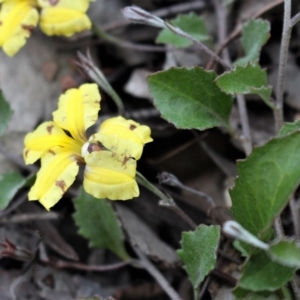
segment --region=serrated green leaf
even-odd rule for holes
[[[121,258],[125,260],[129,258],[124,246],[124,238],[119,221],[110,203],[104,199],[98,199],[87,193],[86,193],[82,187],[79,197],[74,199],[74,202],[76,211],[74,217],[75,222],[79,228],[79,233],[90,241],[90,246],[109,249]]]
[[[1,193],[0,202],[0,210],[1,210],[5,209],[21,187],[26,183],[26,179],[18,172],[13,171],[13,172],[8,173],[4,174],[0,180],[0,195]]]
[[[232,202],[232,212],[236,221],[253,234],[257,236],[270,227],[275,217],[280,214],[287,202],[290,196],[298,185],[300,180],[300,131],[290,135],[274,139],[260,147],[256,148],[248,158],[238,163],[238,177],[236,180],[234,188],[230,191]]]
[[[300,130],[300,120],[296,121],[292,123],[287,122],[285,123],[284,124],[280,130],[280,133],[279,131],[278,136],[282,136],[287,135]]]
[[[177,251],[178,255],[182,261],[194,288],[197,289],[200,284],[208,273],[214,268],[216,261],[216,252],[218,247],[220,236],[220,227],[215,225],[208,226],[204,225],[199,225],[195,231],[185,232],[182,235],[182,239],[181,243],[182,249]]]
[[[294,275],[296,269],[287,267],[277,263],[271,260],[264,251],[260,251],[260,252],[250,258],[245,265],[242,272],[242,275],[238,284],[238,286],[244,289],[256,292],[261,291],[274,291],[278,289],[287,283]]]
[[[271,259],[285,266],[299,269],[300,267],[300,249],[295,240],[281,240],[271,245],[269,251],[267,252]]]
[[[6,129],[11,117],[13,112],[8,102],[7,102],[1,89],[0,90],[0,136],[4,133],[5,129]]]
[[[171,22],[174,26],[178,27],[199,41],[205,41],[209,39],[209,37],[203,17],[200,17],[194,13],[191,13],[186,15],[181,14],[175,19],[171,20]],[[193,44],[192,42],[184,38],[177,35],[167,28],[161,30],[156,40],[157,43],[169,44],[178,47],[187,47]]]
[[[164,118],[179,128],[186,129],[198,129],[202,130],[216,126],[224,126],[229,128],[229,117],[232,106],[232,98],[221,91],[214,81],[217,75],[211,71],[207,71],[202,68],[197,67],[195,68],[172,68],[166,71],[156,73],[149,76],[148,80],[150,91],[154,99],[154,103]]]
[[[267,41],[270,35],[270,22],[260,19],[254,19],[256,20],[251,20],[243,26],[242,34],[242,38],[241,42],[245,52],[245,56],[237,60],[235,64],[241,65],[245,65],[249,62],[257,62],[259,58],[260,52],[262,47]]]
[[[236,66],[234,70],[225,73],[220,76],[216,78],[216,83],[224,92],[232,95],[241,94],[255,94],[259,95],[266,104],[273,109],[274,105],[270,100],[271,93],[273,88],[267,84],[267,75],[266,70],[261,69],[260,65],[248,64],[244,66]]]

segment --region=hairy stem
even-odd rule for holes
[[[284,19],[282,37],[280,49],[279,64],[276,91],[276,109],[274,110],[275,122],[277,133],[279,131],[283,124],[284,119],[283,114],[283,99],[285,79],[286,69],[288,54],[289,45],[292,27],[291,24],[291,0],[284,0]]]
[[[160,198],[161,200],[158,205],[164,206],[172,210],[179,216],[187,223],[189,224],[191,228],[195,229],[197,226],[189,216],[183,211],[181,209],[175,202],[171,197],[163,193],[146,179],[143,175],[138,172],[137,173],[136,178],[139,184],[140,184],[152,192]]]

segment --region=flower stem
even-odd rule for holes
[[[165,23],[166,27],[170,29],[171,31],[177,35],[185,38],[191,41],[194,45],[198,46],[201,50],[205,52],[216,61],[222,65],[225,69],[230,70],[231,68],[223,59],[212,51],[206,46],[202,43],[197,40],[187,33],[183,31],[179,28],[165,21]]]
[[[172,210],[179,216],[187,223],[189,224],[191,228],[195,229],[198,225],[183,211],[181,209],[169,195],[167,195],[162,192],[147,180],[141,173],[137,172],[137,177],[136,175],[137,182],[159,197],[162,201],[159,201],[159,205],[164,206]]]
[[[199,300],[199,287],[195,288],[193,290],[194,297],[194,300]]]
[[[291,24],[291,0],[284,0],[284,17],[282,37],[280,49],[279,64],[276,91],[276,108],[274,111],[275,121],[277,133],[279,131],[283,124],[284,119],[283,114],[283,99],[285,79],[286,68],[287,62],[289,45],[292,27]]]
[[[102,72],[94,63],[88,51],[87,57],[82,54],[78,52],[78,56],[81,62],[79,65],[80,65],[90,78],[98,84],[112,99],[115,103],[118,109],[118,113],[121,115],[125,114],[124,113],[124,107],[123,103],[121,99],[114,89],[112,87]]]

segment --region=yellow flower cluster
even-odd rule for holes
[[[96,84],[85,84],[76,89],[70,89],[59,98],[58,110],[53,113],[53,121],[44,122],[33,132],[26,135],[25,140],[25,148],[23,154],[26,164],[31,164],[41,158],[41,168],[37,175],[36,181],[29,193],[29,200],[38,200],[48,210],[59,201],[66,191],[74,181],[81,165],[85,165],[83,186],[86,191],[97,198],[107,198],[111,200],[128,200],[139,195],[138,185],[135,180],[136,170],[136,161],[141,157],[144,144],[152,141],[150,127],[141,125],[132,120],[127,120],[122,117],[111,118],[103,122],[97,132],[88,139],[85,131],[96,122],[100,108],[100,95]]]
[[[33,29],[36,27],[39,21],[41,29],[46,35],[59,35],[70,36],[74,34],[91,28],[91,22],[86,14],[86,12],[89,6],[90,0],[0,0],[1,9],[0,14],[0,45],[7,55],[12,56],[18,52],[20,48],[24,46]]]

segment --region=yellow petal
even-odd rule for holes
[[[38,0],[38,5],[42,8],[47,8],[51,7],[56,8],[61,8],[72,9],[79,12],[86,12],[89,6],[89,0]]]
[[[98,117],[98,112],[100,108],[100,100],[101,98],[96,84],[82,84],[79,89],[71,89],[61,96],[59,100],[58,109],[53,113],[53,117],[54,121],[62,128],[70,132],[73,138],[83,144],[87,141],[85,130],[91,126],[95,123]]]
[[[111,200],[127,200],[139,196],[139,189],[135,180],[136,168],[136,161],[131,158],[123,156],[118,156],[109,151],[95,151],[85,157],[86,165],[84,176],[84,189],[90,194],[97,198],[107,198]]]
[[[53,152],[55,147],[63,147],[64,151],[78,153],[79,156],[81,152],[81,144],[77,142],[73,139],[71,137],[67,136],[65,132],[53,122],[50,121],[42,123],[35,131],[26,135],[24,140],[25,148],[23,154],[24,160],[26,164],[32,164],[37,160],[42,157],[45,152],[51,149]]]
[[[55,154],[49,153],[45,154],[42,158],[42,165],[40,170],[37,174],[37,178],[35,183],[31,189],[28,196],[29,200],[37,200],[48,210],[58,202],[66,191],[74,181],[79,170],[79,167],[77,163],[76,158],[73,153],[67,152],[58,152]]]
[[[132,120],[127,120],[122,117],[114,117],[116,118],[111,118],[103,122],[100,127],[98,133],[94,134],[90,139],[99,141],[107,148],[111,150],[120,154],[124,153],[125,155],[133,157],[138,160],[141,157],[144,145],[144,144],[152,141],[152,138],[150,137],[151,131],[149,127],[138,123]]]
[[[78,32],[82,32],[91,28],[91,21],[85,13],[88,8],[89,4],[89,0],[39,0],[39,4],[42,8],[40,24],[42,30],[48,35],[59,35],[70,36]]]
[[[2,47],[4,51],[7,55],[12,56],[23,46],[25,45],[27,39],[30,35],[32,31],[36,26],[39,18],[37,10],[34,7],[34,1],[26,0],[8,0],[4,1],[1,7],[0,18],[0,47]]]

